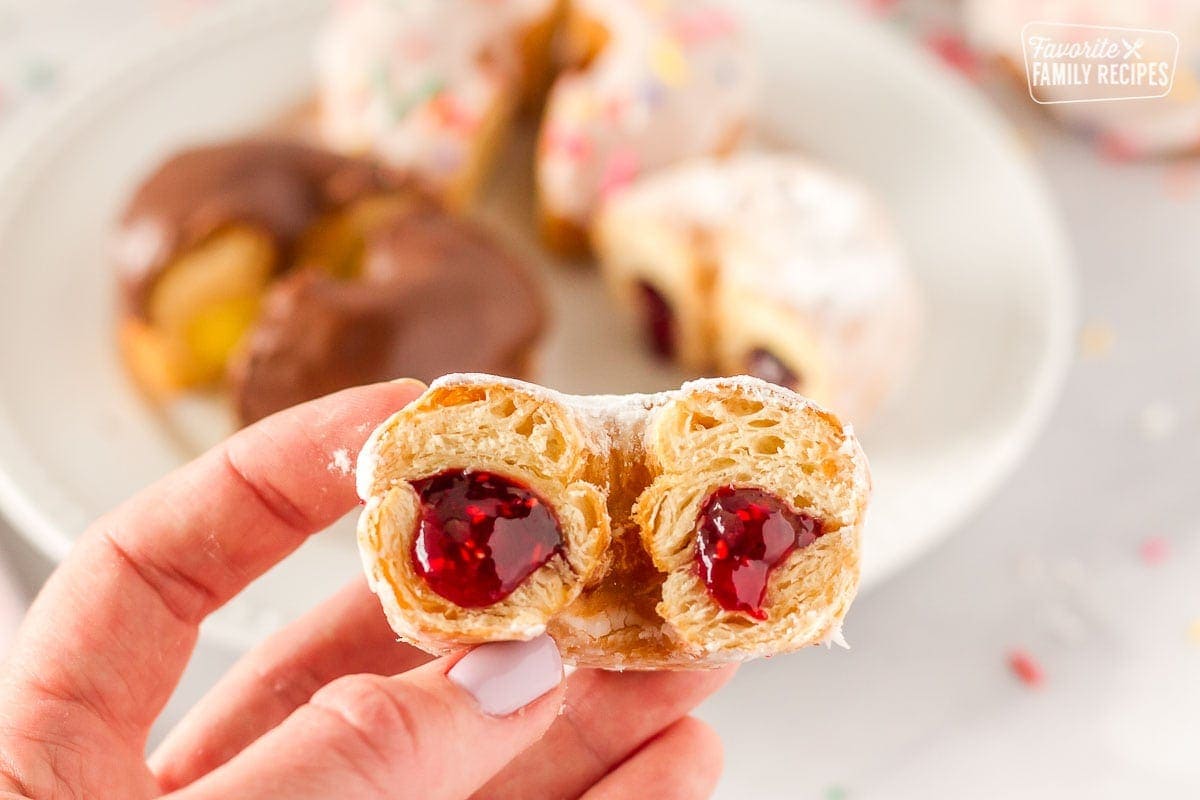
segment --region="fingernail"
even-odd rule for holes
[[[423,391],[428,388],[426,384],[420,380],[404,377],[406,378],[400,378],[389,381],[390,383],[402,386],[410,387],[418,391]]]
[[[484,713],[496,717],[508,715],[524,707],[561,683],[563,673],[561,659],[554,641],[544,634],[532,640],[488,643],[477,647],[457,662],[447,673],[449,680],[472,695]]]

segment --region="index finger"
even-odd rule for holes
[[[307,536],[328,526],[356,505],[352,462],[373,427],[419,394],[423,385],[413,381],[368,386],[347,390],[275,415],[242,431],[139,494],[89,527],[46,585],[29,612],[12,663],[17,691],[32,691],[55,702],[77,704],[130,745],[142,742],[181,674],[195,642],[200,621],[303,542]]]

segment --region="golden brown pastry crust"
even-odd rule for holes
[[[555,638],[566,662],[584,666],[623,669],[708,668],[840,639],[840,625],[858,585],[860,532],[871,487],[866,460],[850,428],[797,394],[747,377],[696,380],[671,393],[614,397],[572,397],[526,383],[477,374],[446,376],[377,429],[358,460],[359,493],[367,504],[359,523],[359,545],[368,579],[399,637],[435,654],[492,640],[527,639],[545,631]],[[487,608],[464,609],[435,594],[415,572],[410,554],[419,505],[410,481],[453,468],[496,471],[533,489],[556,511],[567,555],[553,558],[507,598]],[[821,519],[827,532],[814,543],[792,553],[771,573],[763,621],[723,609],[708,594],[695,565],[695,522],[700,503],[722,485],[756,486]]]

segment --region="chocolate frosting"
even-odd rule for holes
[[[171,157],[140,185],[121,217],[114,248],[114,260],[126,310],[143,319],[152,286],[178,252],[196,244],[226,224],[245,223],[266,231],[280,249],[280,266],[285,264],[293,243],[318,216],[368,195],[402,189],[405,180],[368,160],[347,157],[294,142],[250,139],[189,149]]]
[[[518,376],[524,369],[527,354],[541,333],[545,315],[539,292],[522,264],[478,225],[429,209],[420,209],[398,216],[368,236],[361,279],[341,282],[315,269],[303,269],[277,282],[269,291],[260,317],[231,371],[233,399],[240,420],[247,424],[283,408],[353,385],[405,377],[428,381],[447,372],[476,371]]]

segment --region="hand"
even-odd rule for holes
[[[361,579],[244,657],[146,761],[147,734],[187,664],[201,620],[304,541],[355,507],[353,477],[329,466],[336,451],[357,452],[371,428],[419,393],[420,384],[405,382],[353,389],[276,415],[244,430],[94,523],[35,600],[0,680],[0,798],[232,798],[425,798],[461,800],[477,792],[488,798],[690,798],[708,796],[720,769],[720,747],[713,733],[687,712],[728,679],[730,672],[615,674],[581,669],[564,681],[557,652],[548,640],[520,645],[485,645],[469,653],[435,660],[397,642]]]

